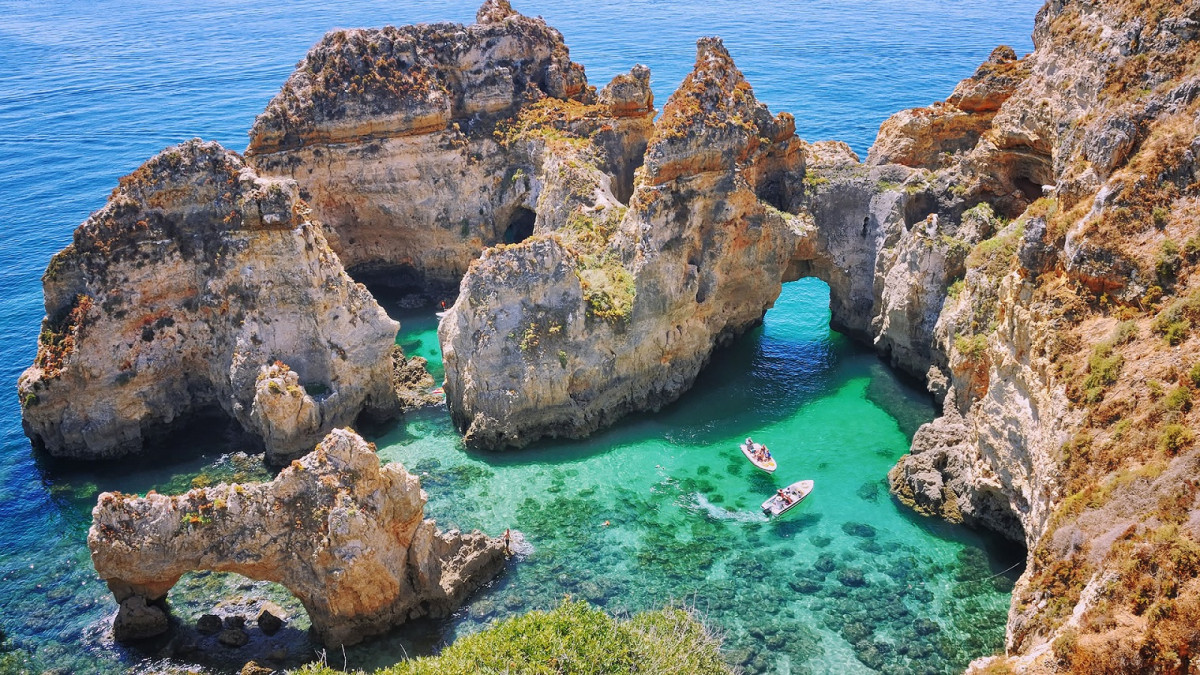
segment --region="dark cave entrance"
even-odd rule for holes
[[[937,203],[935,198],[931,195],[927,193],[919,193],[912,196],[905,201],[904,210],[904,219],[905,229],[910,229],[915,225],[924,221],[932,214],[937,213]]]
[[[503,240],[505,244],[518,244],[533,235],[536,220],[536,213],[528,208],[522,207],[518,207],[504,232],[504,238]]]

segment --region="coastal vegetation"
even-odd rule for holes
[[[602,675],[629,673],[652,675],[722,675],[732,672],[720,657],[720,639],[690,610],[675,608],[639,613],[622,620],[615,619],[582,601],[568,598],[550,611],[534,611],[498,622],[477,633],[458,639],[436,656],[415,658],[375,671],[375,675],[473,675],[477,673],[525,673],[533,675]],[[294,671],[298,675],[337,675],[341,672],[323,664],[313,664]]]

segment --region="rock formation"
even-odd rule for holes
[[[311,50],[253,126],[247,157],[262,174],[294,178],[317,217],[330,229],[332,246],[355,276],[390,285],[452,289],[485,246],[519,240],[532,233],[541,187],[542,143],[507,143],[506,124],[521,113],[576,103],[592,103],[596,96],[579,64],[571,62],[561,34],[541,20],[518,15],[505,0],[488,0],[478,12],[476,24],[468,26],[447,23],[332,32]],[[649,97],[638,102],[618,92],[612,117],[593,126],[608,142],[601,142],[610,173],[629,183],[641,159],[653,110]],[[632,87],[648,97],[648,87]]]
[[[944,383],[946,415],[918,432],[912,451],[890,474],[894,492],[920,510],[991,527],[1027,543],[1030,565],[1016,588],[1008,629],[1008,666],[1023,672],[1168,672],[1185,669],[1195,650],[1195,618],[1200,616],[1197,512],[1195,422],[1190,402],[1200,382],[1200,349],[1189,327],[1200,314],[1195,263],[1200,246],[1200,163],[1200,82],[1193,67],[1200,52],[1200,3],[1053,2],[1037,16],[1034,53],[1018,62],[994,59],[954,92],[961,103],[902,113],[885,123],[870,158],[938,170],[927,179],[942,190],[936,205],[944,225],[962,203],[1002,217],[966,257],[964,274],[937,318],[933,348],[947,359],[933,378]],[[981,87],[1003,92],[998,109],[975,115],[968,134],[953,138],[911,121],[958,115],[964,94]]]
[[[105,492],[99,496],[87,540],[97,572],[106,582],[121,606],[113,625],[118,639],[134,639],[159,634],[168,628],[162,599],[185,572],[200,570],[235,572],[256,580],[267,580],[284,585],[304,604],[316,633],[326,645],[352,644],[419,616],[446,617],[473,590],[490,579],[504,566],[503,543],[479,533],[440,532],[422,513],[426,497],[417,478],[395,463],[381,466],[372,446],[350,430],[334,430],[309,454],[291,463],[271,483],[206,487],[176,496],[154,494],[138,497]]]
[[[1200,256],[1199,83],[1192,67],[1200,53],[1200,3],[1050,2],[1037,17],[1034,54],[1022,59],[1002,47],[943,104],[899,114],[885,124],[866,164],[838,144],[803,145],[784,121],[755,113],[750,91],[716,43],[702,41],[695,71],[667,105],[655,128],[626,213],[611,212],[596,181],[579,183],[595,200],[537,213],[547,230],[518,246],[491,248],[465,274],[458,302],[442,325],[450,410],[471,443],[491,447],[519,445],[542,436],[585,434],[631,410],[656,408],[685,390],[715,345],[750,326],[774,302],[779,280],[814,275],[830,283],[833,325],[872,344],[898,367],[926,379],[947,413],[917,434],[912,452],[890,475],[895,493],[923,512],[992,528],[1028,546],[1031,563],[1015,594],[1007,644],[1015,667],[1032,670],[1066,666],[1093,673],[1120,662],[1128,669],[1174,669],[1192,657],[1193,618],[1200,618],[1200,544],[1194,479],[1183,478],[1196,459],[1193,399],[1200,386],[1200,347],[1191,328],[1200,318],[1195,272]]]
[[[1031,672],[1181,671],[1192,663],[1200,606],[1200,533],[1196,396],[1200,391],[1200,92],[1200,0],[1054,0],[1038,14],[1031,56],[1000,48],[942,104],[899,113],[885,123],[865,163],[839,142],[804,144],[787,114],[771,116],[716,39],[700,40],[696,66],[655,122],[648,70],[639,66],[594,93],[553,28],[489,0],[473,24],[333,32],[312,50],[254,126],[249,154],[260,179],[234,156],[196,146],[162,154],[122,186],[46,272],[47,319],[37,362],[19,385],[29,433],[60,454],[116,454],[151,429],[196,410],[218,406],[285,455],[342,416],[391,405],[393,326],[342,272],[294,187],[331,228],[331,245],[354,270],[397,285],[459,285],[459,298],[440,326],[451,415],[473,446],[519,446],[545,436],[583,436],[633,410],[655,410],[685,392],[714,350],[759,321],[787,280],[813,275],[829,283],[833,326],[873,346],[896,366],[927,381],[945,415],[921,429],[890,477],[894,494],[921,512],[994,529],[1029,548],[1029,566],[1016,589],[1008,628],[1008,666]],[[123,593],[122,632],[153,628],[155,592]],[[295,289],[319,288],[341,308],[310,315]],[[407,362],[394,361],[402,380],[418,381]],[[269,274],[305,260],[305,274]],[[269,250],[277,266],[250,265]]]
[[[601,171],[559,179],[563,172],[544,172],[547,194],[566,182],[587,199],[543,201],[537,219],[550,230],[520,244],[487,250],[464,277],[458,300],[439,328],[447,371],[447,401],[468,443],[486,447],[520,446],[543,436],[582,436],[634,410],[655,410],[684,393],[715,349],[757,324],[779,295],[782,282],[815,275],[831,284],[832,325],[879,347],[897,366],[924,377],[931,365],[947,365],[934,346],[935,329],[948,284],[961,274],[969,247],[991,233],[988,218],[953,219],[939,226],[937,189],[922,172],[901,165],[864,166],[843,143],[806,144],[796,137],[790,115],[773,116],[760,104],[718,39],[700,40],[695,69],[668,102],[656,125],[628,209],[616,208]],[[586,137],[556,149],[558,163],[571,166]]]
[[[517,245],[490,249],[467,271],[457,301],[440,325],[449,406],[468,443],[488,447],[519,446],[542,436],[582,436],[633,410],[657,409],[686,391],[715,348],[757,323],[778,294],[794,238],[807,224],[781,211],[799,194],[804,158],[790,115],[772,117],[754,95],[718,38],[699,42],[696,67],[666,105],[652,137],[627,210],[613,196],[611,183],[589,158],[598,154],[586,134],[572,134],[551,159],[564,169],[544,172],[544,194],[561,193],[563,198],[542,201],[537,220],[549,230]],[[639,89],[636,81],[611,84],[601,100]]]
[[[18,385],[27,435],[54,455],[89,458],[118,456],[138,451],[147,439],[186,419],[217,411],[264,440],[269,457],[280,461],[307,451],[333,426],[351,423],[362,414],[385,416],[396,414],[391,355],[397,328],[365,289],[347,276],[291,181],[261,178],[236,155],[215,144],[192,141],[166,149],[119,183],[106,204],[75,231],[74,243],[55,256],[43,277],[46,313],[35,363],[21,377]]]

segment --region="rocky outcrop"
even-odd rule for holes
[[[790,253],[805,222],[780,210],[799,197],[805,157],[789,115],[774,117],[759,103],[719,39],[704,39],[698,44],[696,67],[663,109],[627,210],[621,207],[602,171],[547,172],[545,192],[570,192],[575,198],[543,203],[538,222],[562,224],[517,246],[491,248],[470,269],[461,284],[459,297],[438,330],[446,366],[446,390],[452,416],[470,444],[488,447],[520,446],[542,436],[583,436],[633,410],[657,409],[686,391],[715,348],[756,324],[777,296]],[[590,155],[586,136],[570,143]],[[609,88],[612,96],[630,85],[619,81]],[[556,161],[569,166],[574,158],[560,154]]]
[[[838,144],[802,145],[781,117],[773,121],[745,104],[751,92],[712,42],[702,42],[696,69],[668,104],[655,130],[627,212],[611,215],[599,180],[581,180],[589,198],[540,216],[555,227],[518,247],[491,249],[466,273],[457,305],[442,326],[450,410],[471,443],[492,447],[519,445],[545,435],[582,435],[631,410],[652,410],[685,389],[714,346],[745,329],[774,301],[778,280],[813,275],[829,282],[834,326],[874,345],[897,366],[926,379],[946,414],[917,434],[912,452],[891,473],[893,491],[920,511],[994,529],[1029,547],[1030,567],[1016,589],[1008,646],[1020,668],[1046,668],[1052,642],[1108,632],[1053,651],[1095,673],[1112,653],[1141,669],[1171,669],[1167,661],[1189,649],[1185,616],[1200,615],[1200,589],[1178,585],[1200,573],[1193,560],[1197,490],[1156,478],[1195,457],[1196,423],[1190,402],[1200,381],[1200,347],[1190,335],[1200,313],[1195,274],[1199,257],[1197,83],[1193,70],[1200,5],[1193,3],[1049,3],[1038,16],[1034,53],[1022,59],[1002,47],[942,104],[900,114],[886,123],[866,165]],[[1141,504],[1112,519],[1114,495]],[[570,228],[572,214],[586,215],[588,238]],[[1149,490],[1154,498],[1139,497],[1132,484]]]
[[[153,494],[141,497],[104,492],[99,497],[88,538],[93,563],[121,606],[113,625],[118,639],[135,639],[158,634],[168,629],[163,598],[185,572],[200,570],[235,572],[256,580],[268,580],[283,585],[304,604],[316,633],[327,646],[355,643],[419,616],[445,617],[473,590],[496,574],[504,564],[503,543],[479,533],[439,532],[432,520],[423,519],[424,493],[417,478],[395,463],[382,466],[371,445],[349,430],[334,430],[312,452],[288,466],[270,483],[206,487],[176,496]]]
[[[512,129],[555,119],[564,107],[574,110],[597,99],[580,65],[572,62],[560,33],[540,20],[519,15],[503,0],[487,0],[472,26],[445,23],[331,32],[310,51],[252,127],[247,157],[262,174],[294,178],[317,216],[331,231],[331,245],[356,277],[384,284],[435,289],[455,288],[470,264],[487,245],[520,240],[532,234],[540,195],[544,145],[558,137],[553,123],[535,138],[518,140]],[[653,113],[646,69],[617,80],[598,106],[585,105],[612,175],[627,185],[641,161]],[[614,189],[614,194],[628,200],[628,189]]]
[[[43,278],[46,309],[36,362],[22,375],[18,384],[26,433],[53,455],[84,458],[113,457],[138,451],[147,440],[188,419],[215,412],[232,419],[264,442],[269,458],[280,461],[307,451],[332,427],[352,423],[362,414],[386,418],[398,410],[392,382],[391,350],[398,327],[364,289],[348,277],[291,180],[261,178],[237,156],[214,143],[193,141],[166,149],[120,182],[105,205],[76,230],[73,244],[55,256]]]
[[[405,410],[443,403],[444,397],[440,394],[431,393],[435,385],[434,378],[427,368],[427,360],[421,357],[406,357],[399,345],[393,348],[393,377],[396,393],[402,408]]]
[[[946,101],[929,107],[906,110],[892,116],[882,125],[867,161],[871,164],[894,163],[916,168],[935,170],[948,166],[954,155],[973,149],[1003,105],[1029,75],[1029,60],[1018,60],[1011,47],[1002,46],[995,49],[989,58],[972,77],[960,83]]]
[[[800,142],[789,115],[770,116],[717,40],[701,40],[695,70],[668,102],[657,124],[628,210],[616,208],[602,172],[574,172],[570,181],[547,179],[544,195],[566,182],[587,200],[555,199],[538,212],[539,223],[563,223],[517,247],[496,247],[473,264],[461,286],[459,300],[441,325],[450,411],[470,443],[485,447],[518,446],[543,436],[581,436],[635,410],[656,410],[686,391],[713,351],[760,321],[780,292],[782,282],[813,275],[829,282],[833,326],[877,346],[894,364],[919,377],[948,362],[934,335],[949,283],[962,276],[969,247],[992,234],[994,218],[962,216],[963,200],[925,172],[898,165],[866,166],[843,144]]]
[[[938,370],[946,395],[946,414],[917,433],[912,450],[891,473],[892,490],[918,510],[985,525],[1025,542],[1030,564],[1016,588],[1008,630],[1008,666],[1022,672],[1170,672],[1185,667],[1195,641],[1197,566],[1188,562],[1199,544],[1197,492],[1183,476],[1197,459],[1191,398],[1200,378],[1183,377],[1200,358],[1200,348],[1187,328],[1197,292],[1196,257],[1179,252],[1200,242],[1196,209],[1200,124],[1194,63],[1200,48],[1187,28],[1200,19],[1200,3],[1049,3],[1038,16],[1034,53],[1010,67],[1021,76],[971,147],[953,149],[939,164],[926,153],[912,164],[938,169],[929,182],[949,185],[966,206],[977,201],[1012,223],[996,222],[965,259],[965,273],[938,316],[933,342],[948,362]],[[900,116],[886,123],[871,159],[882,161],[942,142]],[[940,222],[952,222],[954,200],[938,199]],[[967,80],[955,96],[980,85]]]

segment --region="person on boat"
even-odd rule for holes
[[[771,454],[766,446],[762,444],[761,449],[763,456],[764,461],[771,459]]]
[[[783,489],[777,489],[777,495],[784,505],[789,505],[792,503],[793,499],[787,490]]]

